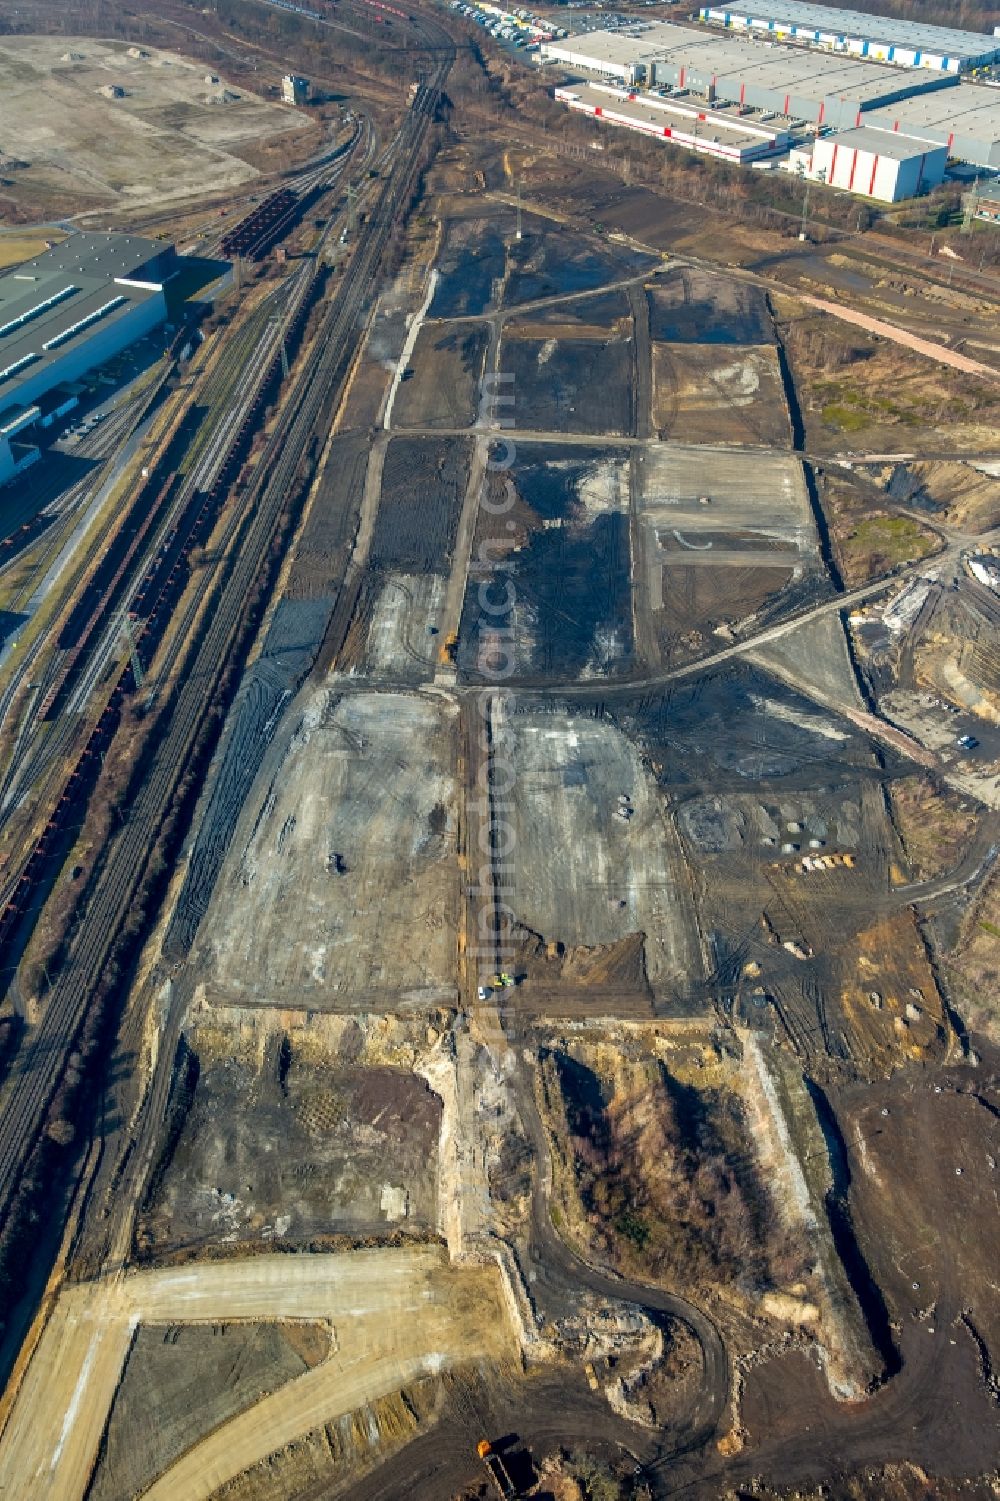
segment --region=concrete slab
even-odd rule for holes
[[[441,700],[407,693],[338,693],[324,689],[311,696],[297,720],[292,718],[245,807],[208,922],[207,977],[231,999],[325,1008],[376,995],[446,1000],[454,994],[456,867],[455,784],[449,731],[456,711]]]
[[[575,946],[613,943],[635,932],[644,932],[647,974],[653,987],[669,990],[691,972],[694,961],[693,935],[687,916],[685,879],[674,832],[634,745],[612,724],[575,715],[522,713],[505,720],[513,784],[510,800],[514,894],[512,904],[520,920],[547,940]]]

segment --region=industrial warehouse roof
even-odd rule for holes
[[[687,68],[702,78],[739,77],[772,91],[815,97],[842,97],[870,107],[906,92],[945,89],[951,92],[958,86],[956,78],[944,74],[901,71],[887,66],[783,46],[751,38],[724,37],[669,23],[654,23],[639,33],[596,32],[542,45],[543,56],[579,60],[593,58],[598,66],[605,62],[624,68],[633,63],[662,63]]]
[[[975,137],[986,142],[1000,142],[1000,93],[981,86],[963,83],[940,94],[931,93],[905,98],[877,112],[879,126],[887,122],[890,129],[898,120],[900,128],[916,131],[924,127],[942,133]]]
[[[101,328],[124,316],[129,308],[158,294],[160,285],[141,274],[168,249],[163,244],[133,236],[79,234],[0,277],[0,401],[5,407],[15,394],[19,380],[34,376]]]
[[[704,33],[666,23],[639,26],[633,31],[594,31],[569,36],[557,42],[544,43],[541,50],[544,55],[556,57],[570,54],[625,68],[637,62],[650,60],[664,53],[671,44],[676,45],[686,39],[689,44],[700,45],[705,42]]]
[[[745,18],[782,25],[810,28],[832,35],[880,41],[951,57],[976,58],[1000,49],[1000,40],[984,33],[886,17],[810,3],[806,0],[773,0],[758,11],[733,7],[730,13]]]
[[[835,133],[827,138],[828,142],[848,149],[860,151],[898,162],[902,162],[925,154],[930,150],[943,149],[928,141],[888,130],[864,126]]]
[[[550,55],[570,53],[626,68],[639,61],[649,60],[664,49],[648,38],[646,33],[632,33],[596,31],[583,35],[571,36],[559,42],[546,45],[544,51]],[[701,40],[698,33],[690,32],[691,37]]]
[[[575,84],[570,92],[583,104],[657,131],[662,135],[670,133],[691,136],[705,147],[714,146],[724,151],[743,152],[765,150],[779,131],[774,130],[773,121],[770,129],[750,130],[736,113],[729,122],[723,117],[724,111],[712,109],[706,117],[695,109],[664,109],[662,102],[647,101],[645,96],[630,97],[625,94],[610,92],[592,84]]]
[[[127,234],[126,233],[75,233],[49,250],[0,277],[0,299],[5,295],[6,284],[13,279],[22,279],[35,271],[39,274],[79,273],[111,280],[117,277],[134,277],[148,265],[170,251],[171,247],[164,242]]]

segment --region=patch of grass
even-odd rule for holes
[[[839,403],[829,403],[822,408],[822,418],[825,424],[836,426],[846,431],[858,431],[869,425],[870,419],[866,414]]]
[[[846,540],[845,550],[857,557],[878,558],[883,567],[893,567],[926,556],[932,549],[932,541],[916,522],[909,518],[882,516],[868,519],[858,524]]]
[[[0,268],[7,268],[31,259],[45,251],[47,243],[47,237],[28,235],[24,236],[0,236]],[[55,232],[50,238],[55,243],[66,237]]]
[[[985,920],[980,920],[978,926],[983,930],[995,937],[1000,938],[1000,929],[994,924]]]
[[[623,1236],[629,1240],[641,1251],[645,1248],[650,1238],[650,1230],[644,1220],[630,1211],[627,1211],[615,1221],[615,1229]]]

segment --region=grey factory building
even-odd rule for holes
[[[60,244],[0,276],[0,484],[14,477],[38,457],[28,439],[32,428],[43,416],[42,404],[56,389],[77,381],[151,331],[166,318],[164,283],[177,267],[173,246],[127,234],[76,233]]]
[[[658,23],[627,33],[598,32],[543,44],[542,57],[594,74],[630,83],[690,90],[712,101],[729,102],[805,122],[845,129],[858,125],[863,113],[924,92],[953,93],[958,86],[957,76],[945,73],[901,71],[848,58],[777,46],[761,40],[716,37],[705,32],[668,23]]]

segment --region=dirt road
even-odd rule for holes
[[[929,340],[925,340],[894,325],[868,315],[825,300],[804,296],[803,302],[852,325],[891,341],[958,371],[994,381],[1000,380],[1000,374],[995,369]]]
[[[480,1357],[499,1357],[513,1349],[513,1336],[503,1310],[496,1269],[451,1269],[442,1247],[361,1251],[337,1255],[272,1256],[139,1273],[70,1288],[62,1295],[34,1355],[0,1441],[0,1496],[45,1496],[48,1501],[83,1501],[109,1411],[137,1325],[304,1319],[329,1321],[333,1332],[331,1357],[213,1433],[156,1481],[149,1494],[158,1500],[207,1497],[224,1481],[311,1428],[403,1386],[420,1375]]]

